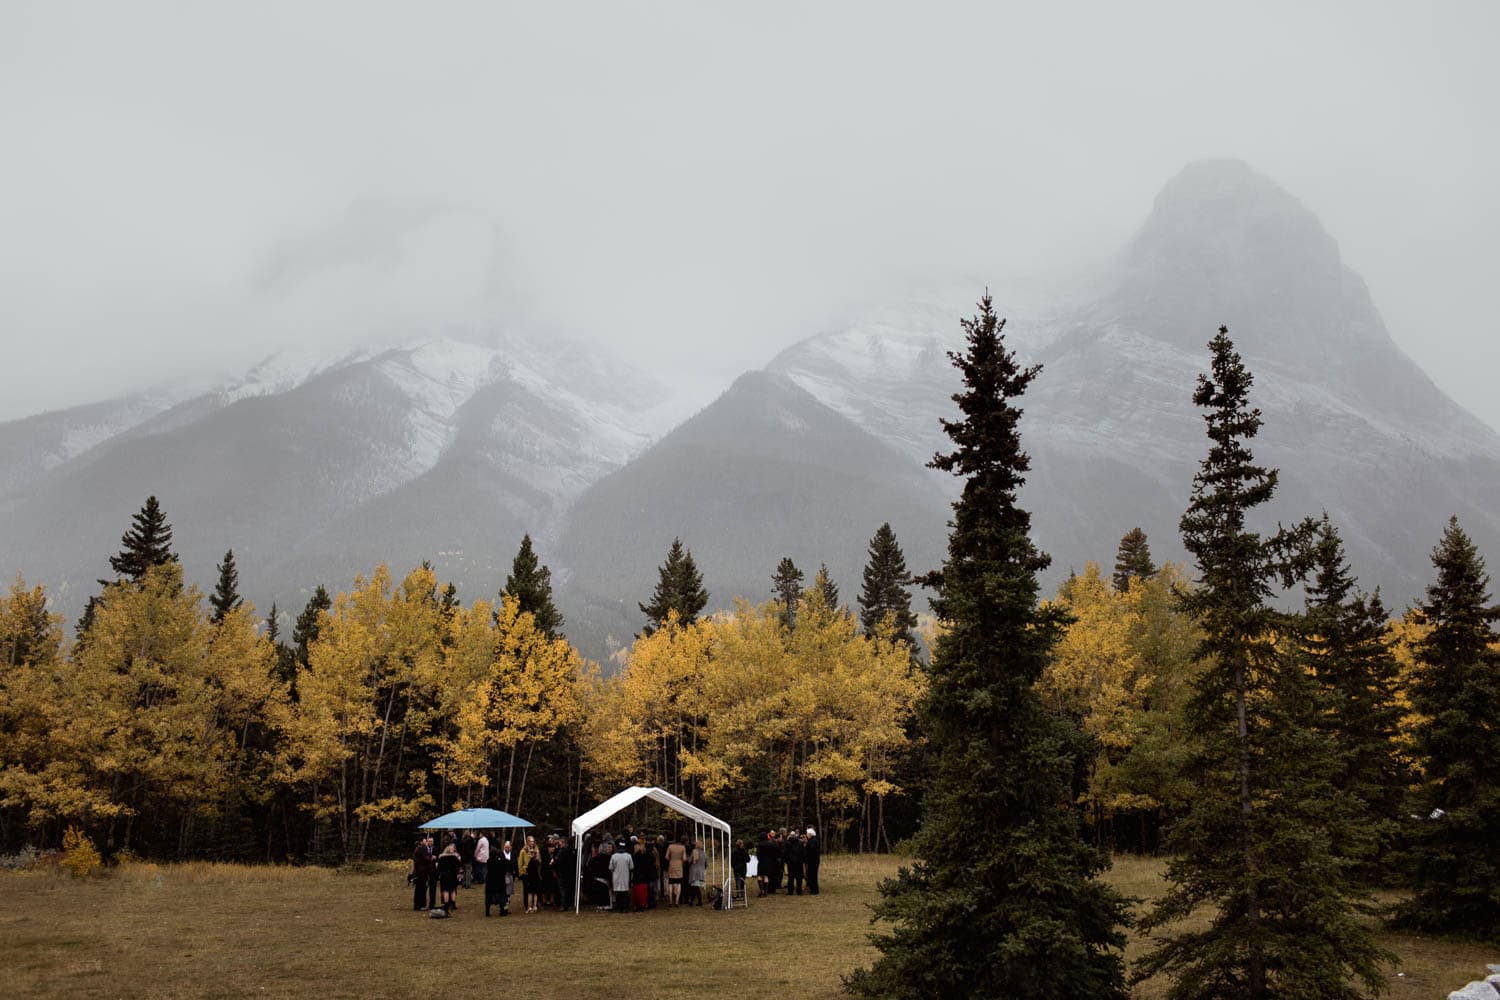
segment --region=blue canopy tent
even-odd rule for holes
[[[492,829],[531,828],[535,825],[524,819],[503,811],[486,808],[469,808],[448,813],[421,825],[419,829],[432,830],[475,829],[479,830]]]

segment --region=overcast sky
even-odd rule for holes
[[[536,3],[69,3],[0,1],[0,419],[122,393],[152,379],[236,369],[289,342],[355,340],[381,324],[522,323],[604,338],[660,371],[723,380],[908,282],[956,276],[1006,286],[1099,266],[1127,240],[1163,183],[1193,158],[1234,155],[1283,185],[1316,212],[1369,284],[1395,338],[1459,402],[1500,427],[1500,336],[1490,292],[1500,274],[1500,5],[1494,2],[1217,4]],[[418,262],[382,283],[379,257],[394,242]]]

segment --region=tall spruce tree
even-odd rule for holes
[[[779,614],[784,627],[791,629],[795,627],[797,608],[802,596],[804,574],[793,562],[790,557],[783,557],[772,579],[772,591],[774,599],[780,608]]]
[[[977,316],[963,322],[968,349],[951,357],[962,374],[964,390],[954,396],[963,419],[943,422],[955,450],[935,457],[931,465],[966,479],[955,506],[946,562],[929,580],[938,590],[932,608],[949,627],[936,644],[920,716],[935,764],[914,846],[916,864],[883,883],[874,915],[896,926],[873,940],[882,956],[845,981],[851,994],[869,997],[1121,998],[1126,995],[1121,952],[1126,906],[1121,896],[1097,878],[1108,861],[1084,841],[1069,787],[1082,738],[1072,725],[1045,710],[1033,687],[1068,621],[1055,606],[1039,607],[1037,573],[1050,562],[1029,539],[1030,517],[1015,501],[1030,462],[1021,448],[1018,426],[1021,410],[1014,404],[1040,369],[1020,367],[1002,337],[1003,327],[986,292]]]
[[[650,636],[666,621],[670,611],[676,611],[681,623],[685,625],[696,622],[707,603],[709,595],[703,585],[703,579],[695,564],[691,552],[683,546],[679,538],[674,538],[665,561],[659,568],[659,578],[650,603],[637,605],[648,620],[641,635]]]
[[[211,620],[216,624],[221,623],[228,614],[243,604],[243,599],[238,592],[238,574],[232,549],[226,551],[223,561],[218,565],[218,577],[215,589],[209,600],[211,608]]]
[[[133,516],[131,528],[122,536],[120,553],[110,558],[111,569],[119,576],[137,584],[151,567],[178,560],[171,548],[172,530],[156,497],[152,495],[148,497],[141,510]]]
[[[1134,527],[1122,537],[1118,547],[1113,577],[1114,588],[1123,593],[1129,589],[1129,582],[1132,578],[1147,579],[1155,575],[1157,568],[1152,560],[1146,534],[1140,527]]]
[[[814,577],[813,588],[819,592],[823,600],[824,606],[831,611],[837,611],[839,607],[839,588],[833,581],[825,564],[820,564],[819,568]]]
[[[897,636],[905,639],[913,649],[916,645],[913,630],[918,621],[911,609],[911,596],[908,587],[911,581],[903,554],[889,522],[881,525],[869,542],[867,562],[863,572],[861,593],[858,599],[861,626],[866,634],[872,634],[887,616],[892,616]]]
[[[1197,561],[1199,584],[1180,598],[1204,634],[1194,657],[1202,664],[1185,722],[1190,749],[1188,776],[1198,789],[1186,812],[1169,831],[1169,889],[1141,923],[1147,931],[1175,924],[1203,906],[1217,910],[1206,929],[1172,930],[1137,967],[1138,979],[1164,972],[1172,977],[1171,1000],[1270,1000],[1274,998],[1357,998],[1356,978],[1372,992],[1383,986],[1382,964],[1387,958],[1356,918],[1346,859],[1336,856],[1336,826],[1321,806],[1333,793],[1334,746],[1317,724],[1322,703],[1315,683],[1278,637],[1295,632],[1295,624],[1267,604],[1277,580],[1289,587],[1315,527],[1311,521],[1267,539],[1246,527],[1247,512],[1273,498],[1278,473],[1256,465],[1248,444],[1262,426],[1260,413],[1248,404],[1252,378],[1222,326],[1210,345],[1211,373],[1199,377],[1193,401],[1203,410],[1211,447],[1194,480],[1191,502],[1180,523],[1185,546]]]
[[[297,662],[306,667],[309,662],[309,646],[317,639],[320,629],[319,613],[328,612],[332,606],[332,600],[323,584],[319,584],[306,605],[295,621],[292,636]]]
[[[550,639],[559,638],[564,621],[563,617],[553,603],[550,569],[538,561],[528,532],[523,538],[502,591],[502,596],[507,594],[518,600],[521,611],[532,613],[537,628]]]
[[[296,663],[296,649],[281,641],[280,615],[277,604],[273,601],[270,611],[266,619],[266,636],[275,651],[276,657],[276,672],[278,679],[287,682],[292,681],[295,675]]]
[[[1420,610],[1430,631],[1418,648],[1419,669],[1411,688],[1412,705],[1422,720],[1415,733],[1417,758],[1421,774],[1410,856],[1415,892],[1397,914],[1397,924],[1431,930],[1462,933],[1492,940],[1500,934],[1500,760],[1500,726],[1494,722],[1500,706],[1500,659],[1490,645],[1497,640],[1492,624],[1500,614],[1491,604],[1490,581],[1476,547],[1453,517],[1432,556],[1437,575]]]
[[[1324,700],[1319,722],[1338,753],[1331,779],[1334,796],[1323,805],[1335,827],[1334,854],[1351,860],[1364,881],[1380,881],[1389,867],[1382,863],[1394,840],[1403,798],[1412,778],[1400,752],[1399,732],[1402,709],[1396,699],[1399,665],[1386,640],[1387,616],[1378,594],[1367,596],[1359,591],[1346,560],[1339,532],[1325,513],[1312,548],[1311,577],[1308,581],[1299,638],[1302,657]]]

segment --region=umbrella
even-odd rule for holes
[[[528,821],[504,811],[486,808],[469,808],[448,813],[421,825],[420,829],[484,829],[527,828],[535,826]]]

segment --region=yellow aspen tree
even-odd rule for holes
[[[47,612],[47,597],[42,586],[28,588],[19,575],[7,594],[0,595],[0,734],[0,807],[21,810],[29,827],[38,828],[53,818],[75,819],[108,806],[107,796],[87,786],[78,760],[58,761],[54,731],[63,710],[59,700],[64,696],[61,617]]]
[[[566,639],[549,639],[530,612],[520,611],[520,601],[505,593],[495,617],[495,665],[487,680],[486,707],[484,711],[487,747],[493,748],[497,782],[499,754],[504,754],[504,795],[501,800],[504,810],[521,810],[536,748],[556,736],[563,726],[577,726],[584,711],[578,688],[584,660]]]
[[[160,837],[168,835],[162,821],[176,817],[177,850],[184,848],[194,816],[214,813],[222,799],[231,747],[219,723],[219,700],[207,651],[213,634],[196,587],[183,588],[180,564],[172,561],[150,568],[138,583],[110,584],[97,607],[87,643],[77,645],[62,688],[56,740],[58,756],[72,759],[65,767],[79,770],[78,779],[108,801],[101,812],[124,821],[119,843],[131,847],[139,816],[150,816]]]
[[[338,595],[330,611],[321,615],[318,637],[308,648],[308,666],[297,675],[298,701],[279,715],[283,741],[278,763],[279,780],[303,789],[306,809],[335,828],[345,857],[363,857],[372,823],[410,821],[433,807],[421,751],[440,699],[435,690],[445,622],[430,569],[416,569],[394,590],[388,569],[382,564],[368,580],[356,578],[354,591]]]
[[[740,598],[731,612],[717,614],[704,625],[710,643],[698,689],[701,710],[710,724],[686,757],[686,769],[698,782],[705,798],[712,802],[731,802],[737,792],[754,793],[748,785],[771,782],[771,770],[766,766],[775,747],[786,745],[788,733],[787,704],[794,677],[786,652],[780,613],[775,604],[754,606]]]
[[[677,794],[692,798],[697,780],[692,757],[701,742],[703,701],[700,685],[709,666],[711,627],[704,620],[685,625],[673,613],[650,635],[641,635],[632,646],[624,667],[604,697],[609,717],[592,722],[588,753],[591,765],[599,764],[599,773],[659,786]],[[599,760],[601,751],[614,753],[614,760]]]
[[[272,769],[274,764],[269,727],[288,700],[288,685],[277,677],[277,653],[271,641],[259,632],[254,606],[245,603],[227,612],[221,621],[210,630],[206,652],[208,677],[217,694],[217,726],[226,744],[229,785],[224,803],[227,811],[237,800],[265,804],[274,792]]]

